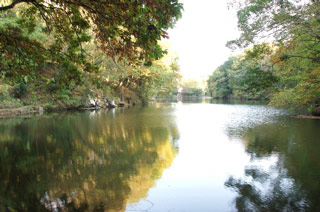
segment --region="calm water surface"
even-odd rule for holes
[[[288,112],[266,107],[262,105],[236,104],[189,103],[156,104],[146,107],[53,114],[24,118],[4,119],[0,120],[0,211],[99,211],[190,212],[235,211],[320,211],[320,136],[320,120],[299,119],[291,117]]]

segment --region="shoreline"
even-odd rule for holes
[[[0,119],[7,118],[31,114],[38,114],[42,115],[44,113],[56,112],[69,111],[81,111],[92,110],[107,109],[111,109],[113,108],[103,107],[80,107],[82,106],[74,107],[52,107],[44,109],[42,106],[28,105],[30,106],[25,106],[17,108],[6,108],[0,109]],[[134,106],[132,105],[125,104],[122,106],[117,106],[114,108],[120,108]]]
[[[84,107],[78,106],[80,107],[54,107],[45,109],[41,106],[29,105],[30,106],[25,106],[17,108],[6,108],[0,109],[0,119],[4,118],[8,118],[18,116],[30,114],[38,114],[42,115],[43,113],[65,111],[78,111],[93,110],[104,109],[102,108],[109,109],[106,107],[91,107],[93,108]],[[320,116],[308,115],[294,115],[291,117],[301,119],[307,119],[320,120]],[[120,106],[120,107],[127,107],[132,105],[126,105],[124,106]],[[118,105],[118,107],[115,108],[119,108],[119,106]]]
[[[297,115],[293,117],[296,117],[294,118],[305,119],[320,119],[320,116],[308,115]]]
[[[0,109],[0,118],[12,117],[16,116],[21,115],[31,114],[40,113],[40,114],[44,112],[43,108],[40,106],[22,106],[24,107],[14,108],[8,108]]]

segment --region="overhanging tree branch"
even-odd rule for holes
[[[306,56],[292,55],[284,55],[282,59],[280,60],[285,60],[291,58],[295,58],[308,59],[316,61],[320,61],[320,57],[310,57]]]
[[[4,11],[14,8],[15,6],[16,5],[23,2],[30,2],[27,0],[16,0],[14,1],[9,5],[1,7],[0,6],[0,11]]]

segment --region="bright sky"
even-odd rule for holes
[[[228,10],[227,5],[228,0],[180,0],[184,5],[184,10],[182,18],[179,20],[174,29],[169,31],[170,41],[173,50],[177,52],[179,59],[180,70],[182,75],[187,79],[192,79],[199,80],[203,79],[209,75],[231,55],[232,51],[225,46],[226,42],[237,38],[239,34],[237,28],[236,12],[232,10]]]

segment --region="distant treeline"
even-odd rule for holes
[[[320,115],[320,21],[319,17],[320,13],[320,1],[286,1],[258,0],[256,1],[246,1],[240,5],[235,2],[233,6],[237,9],[238,21],[238,26],[241,33],[240,37],[236,40],[230,41],[226,44],[231,48],[242,48],[250,46],[244,53],[238,56],[230,58],[211,75],[208,81],[208,91],[213,97],[220,98],[261,99],[270,99],[270,105],[291,108],[296,108],[305,109],[309,112],[315,115]],[[272,42],[267,43],[261,41],[271,37]]]
[[[229,58],[225,63],[217,68],[209,78],[207,91],[209,95],[215,98],[228,99],[260,100],[269,99],[271,94],[275,92],[274,84],[279,82],[279,78],[271,71],[262,67],[259,63],[247,60],[239,56]]]

